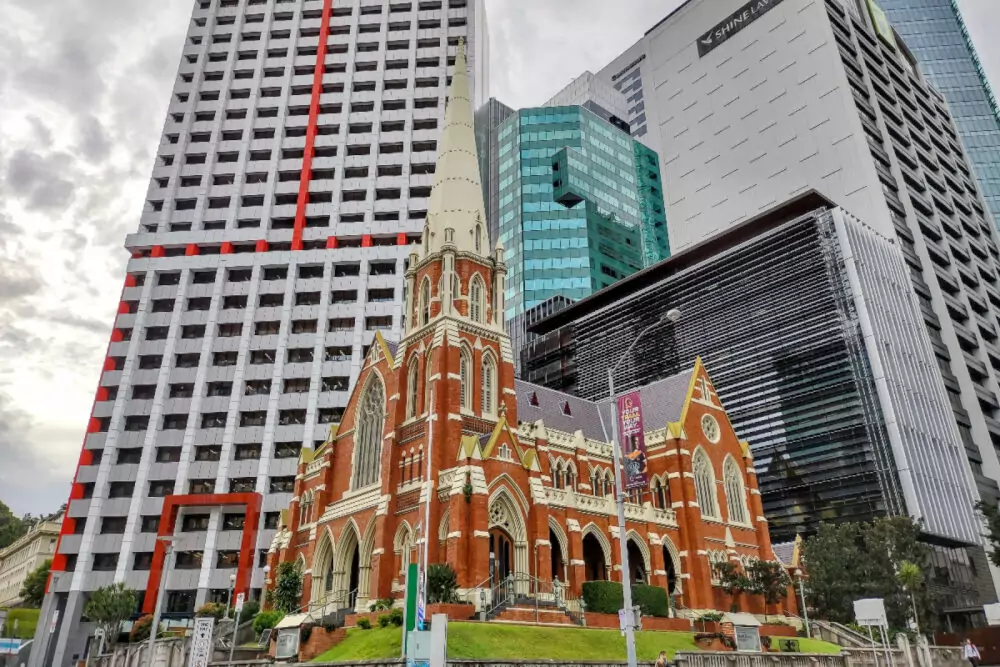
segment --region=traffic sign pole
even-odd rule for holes
[[[234,626],[231,646],[229,656],[229,662],[232,663],[237,637],[237,632],[239,625],[239,619],[244,607],[245,599],[245,593],[242,592],[237,594],[234,610]]]

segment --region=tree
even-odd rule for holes
[[[300,608],[303,582],[303,574],[298,563],[283,562],[278,567],[277,579],[274,591],[270,597],[275,609],[286,614],[291,614]]]
[[[861,538],[859,525],[854,523],[833,524],[821,523],[816,534],[805,541],[803,557],[808,575],[810,606],[815,610],[818,617],[841,623],[853,622],[853,602],[856,598],[856,586],[863,576],[861,571],[862,559],[858,549]]]
[[[749,592],[762,596],[767,604],[775,605],[783,600],[787,594],[791,581],[784,567],[779,562],[758,560],[751,562],[748,568],[747,575],[751,584]]]
[[[28,607],[35,608],[40,608],[43,600],[52,562],[50,558],[26,576],[18,595],[23,599],[23,604]]]
[[[934,601],[925,586],[909,591],[897,576],[903,563],[910,563],[922,574],[930,570],[930,547],[920,541],[920,525],[908,517],[883,517],[868,523],[821,524],[817,534],[805,541],[803,558],[808,579],[807,593],[810,605],[818,617],[841,623],[854,622],[853,601],[861,598],[878,597],[883,598],[890,627],[903,629],[914,612],[926,620],[933,620]]]
[[[450,603],[456,601],[458,585],[456,573],[449,564],[431,564],[427,572],[427,589],[426,594],[428,603]]]
[[[110,649],[114,647],[117,642],[122,623],[129,618],[136,609],[137,603],[135,592],[126,588],[122,582],[100,588],[92,594],[84,609],[84,615],[101,629],[105,638],[106,646]]]
[[[924,577],[923,572],[918,565],[904,560],[900,565],[897,574],[897,580],[910,595],[916,631],[919,635],[920,631],[919,613],[917,609],[916,598],[916,593],[922,589],[924,582]]]
[[[0,501],[0,549],[7,547],[23,535],[26,531],[23,521],[14,515],[8,506]]]
[[[987,539],[989,543],[989,550],[988,555],[990,560],[995,566],[1000,567],[1000,505],[992,504],[983,501],[977,503],[976,508],[980,513],[982,519],[987,531]]]
[[[714,568],[719,582],[719,586],[731,596],[731,612],[737,612],[739,607],[738,603],[739,595],[744,592],[752,589],[753,584],[744,572],[731,562],[727,561],[723,562],[715,563]]]

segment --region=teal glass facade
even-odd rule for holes
[[[926,78],[946,98],[995,224],[1000,225],[1000,112],[955,0],[876,0],[917,60]]]
[[[499,217],[498,226],[508,266],[505,319],[509,323],[518,320],[526,311],[558,294],[576,301],[670,255],[665,210],[657,154],[631,138],[629,134],[581,106],[532,108],[517,111],[501,123],[497,137]]]

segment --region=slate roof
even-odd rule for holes
[[[781,563],[787,566],[792,564],[795,546],[795,541],[779,543],[772,544],[772,548],[775,556]]]
[[[609,441],[611,431],[611,399],[594,402],[555,390],[519,380],[515,380],[519,421],[532,422],[541,419],[547,428],[572,433],[581,430],[586,438],[602,441]],[[668,423],[679,420],[694,369],[690,369],[676,375],[659,380],[641,388],[640,393],[643,409],[644,426],[647,431],[661,429]],[[533,396],[537,401],[537,405],[532,404]]]

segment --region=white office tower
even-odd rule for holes
[[[807,190],[816,189],[897,244],[910,269],[913,289],[923,309],[926,331],[933,346],[969,463],[968,477],[979,498],[995,501],[998,495],[1000,431],[998,316],[1000,309],[997,236],[944,99],[928,85],[908,49],[870,0],[690,0],[650,30],[636,45],[598,74],[619,86],[643,110],[632,110],[633,131],[645,126],[660,154],[672,250],[681,251]],[[954,523],[954,529],[935,529],[938,541],[968,542]],[[980,549],[978,553],[977,575],[988,574]],[[995,600],[988,577],[982,587]]]
[[[226,601],[231,587],[256,599],[263,584],[263,559],[282,511],[289,505],[300,447],[323,441],[340,417],[365,353],[379,331],[396,341],[403,329],[403,277],[409,244],[418,242],[424,225],[449,83],[460,41],[465,39],[477,105],[486,99],[488,57],[483,0],[195,0],[143,213],[124,243],[131,254],[115,325],[73,489],[32,656],[32,665],[75,665],[84,656],[95,627],[79,620],[90,591],[118,581],[139,592],[140,608],[150,612],[161,570],[168,569],[162,606],[165,619],[186,619],[205,601]],[[174,553],[164,569],[165,544],[156,534],[175,535]]]

